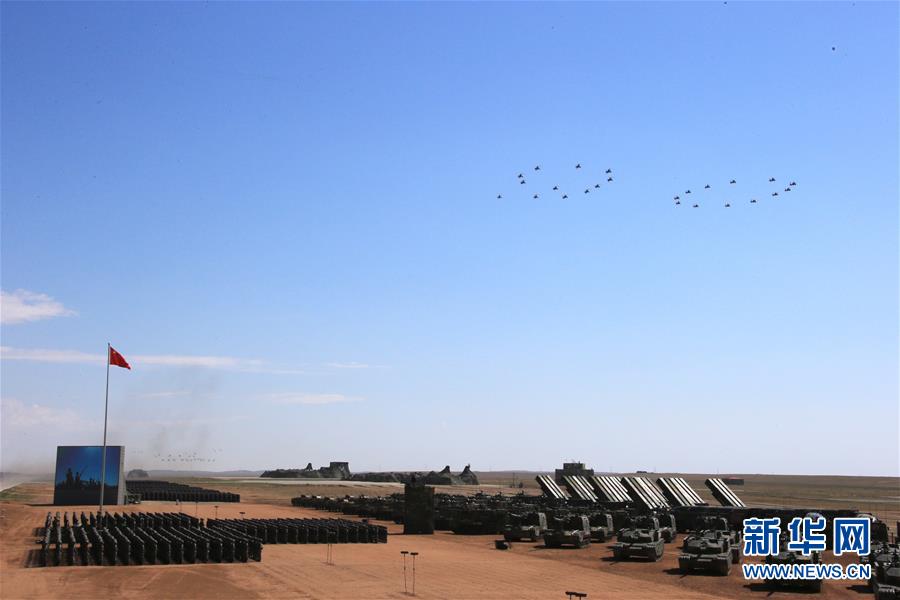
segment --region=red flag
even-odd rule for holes
[[[109,364],[112,365],[122,367],[130,370],[132,368],[130,366],[123,356],[113,348],[110,345],[109,350]]]

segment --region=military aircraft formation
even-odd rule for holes
[[[798,184],[792,180],[783,190],[783,192],[789,192]],[[681,195],[676,194],[673,198],[675,206],[681,206]],[[696,200],[691,203],[692,208],[700,208],[701,204],[701,200]],[[768,184],[777,184],[776,177],[768,177]],[[732,187],[738,183],[736,179],[731,179],[727,185]],[[754,197],[750,197],[749,204],[758,204],[758,200]],[[727,199],[724,203],[724,208],[729,208],[733,205]],[[770,193],[772,197],[778,197],[779,193],[776,189]],[[714,188],[709,184],[705,184],[703,190],[711,190]],[[683,192],[683,196],[691,195],[692,191],[688,189]],[[733,196],[737,194],[733,191],[729,191],[728,195]],[[729,190],[734,189],[729,187]]]
[[[589,183],[584,189],[583,194],[590,194],[593,190],[597,190],[601,189],[601,182],[605,176],[607,184],[614,182],[612,168],[607,168],[601,176],[597,176],[594,182]],[[550,188],[550,192],[556,192],[561,199],[569,199],[567,192],[561,190],[561,186],[557,183]],[[520,172],[516,177],[519,185],[529,185],[524,173]],[[581,163],[574,164],[574,170],[583,173],[588,170],[582,167]],[[542,172],[542,167],[538,164],[533,167],[533,172]],[[534,192],[531,198],[538,199],[541,197],[540,192]],[[497,199],[503,199],[503,194],[499,192],[496,196]],[[547,182],[542,182],[545,186]]]
[[[714,188],[710,183],[706,183],[701,191],[695,195],[690,188],[674,196],[673,200],[676,207],[682,205],[682,196],[694,198],[691,204],[692,208],[700,208],[703,201],[709,199],[714,192]],[[612,168],[606,168],[605,171],[598,170],[594,178],[583,190],[583,195],[589,194],[593,191],[600,190],[603,177],[607,178],[605,184],[610,184],[614,182]],[[564,191],[559,183],[555,183],[550,187],[544,187],[550,183],[543,179],[537,181],[538,191],[532,191],[532,199],[541,199],[542,190],[548,190],[564,200],[569,198],[568,194]],[[730,179],[723,189],[727,189],[727,196],[732,197],[739,195],[736,186],[739,182],[735,179]],[[524,172],[519,172],[515,179],[520,186],[533,185],[537,182],[529,182]],[[778,183],[775,177],[769,177],[770,191],[773,198],[779,196],[778,185],[771,185]],[[579,162],[575,164],[573,170],[579,173],[583,180],[584,174],[590,171]],[[781,193],[787,193],[797,186],[796,181],[791,180]],[[542,165],[538,164],[532,168],[533,173],[543,173]],[[724,208],[731,208],[732,200],[727,198],[724,202]],[[749,197],[749,204],[758,204],[757,198]],[[498,193],[495,198],[504,199],[503,193]]]

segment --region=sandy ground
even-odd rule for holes
[[[0,598],[316,598],[405,598],[400,550],[419,551],[416,567],[416,596],[423,598],[471,599],[516,598],[564,598],[567,590],[587,592],[590,598],[797,598],[797,593],[777,592],[746,582],[737,568],[726,578],[700,575],[682,576],[677,570],[677,545],[668,544],[663,558],[659,563],[613,562],[606,544],[596,544],[586,549],[544,549],[540,544],[520,543],[508,552],[493,549],[494,536],[459,536],[444,532],[431,536],[390,535],[388,544],[334,546],[334,565],[326,565],[324,545],[266,545],[261,563],[110,567],[29,567],[38,527],[48,511],[57,510],[48,505],[51,493],[49,484],[26,484],[4,494],[0,507],[0,558]],[[247,503],[185,506],[183,511],[203,517],[240,517],[241,510],[249,517],[287,517],[322,516],[328,513],[291,507],[284,494],[291,486],[260,486],[242,490]],[[826,582],[820,598],[860,598],[862,589],[843,582]],[[176,511],[174,503],[148,502],[138,506],[116,507],[118,511]],[[392,533],[400,534],[400,526],[384,522]],[[410,565],[408,584],[411,593],[412,574]],[[85,512],[94,507],[74,507]],[[268,498],[266,490],[278,490]]]

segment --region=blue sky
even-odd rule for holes
[[[3,469],[51,466],[57,445],[101,442],[105,343],[110,340],[135,368],[111,373],[110,443],[126,445],[126,467],[273,468],[348,459],[352,469],[403,468],[549,469],[572,457],[601,469],[898,475],[898,456],[898,7],[897,3],[216,4],[2,4],[2,375]],[[194,463],[161,463],[169,454],[193,457]],[[553,184],[570,193],[565,201],[551,191]],[[694,199],[675,208],[673,195]],[[792,179],[798,186],[771,197]]]

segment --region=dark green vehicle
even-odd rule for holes
[[[662,557],[664,550],[664,542],[657,517],[641,516],[633,518],[629,525],[618,532],[617,537],[617,542],[611,546],[614,558],[618,560],[637,558],[643,558],[653,561],[657,561]]]
[[[683,540],[682,552],[679,556],[679,568],[682,573],[688,573],[695,570],[712,572],[726,577],[730,572],[731,564],[739,562],[740,558],[739,548],[734,546],[730,532],[719,530],[704,530],[687,536]]]
[[[558,548],[564,546],[573,546],[577,548],[583,548],[589,546],[591,542],[591,531],[588,517],[581,515],[573,515],[563,518],[553,518],[551,522],[551,528],[542,533],[545,547],[550,548]]]
[[[591,541],[603,543],[612,538],[614,534],[613,518],[611,514],[604,512],[592,513],[589,517],[591,536]]]
[[[529,541],[535,542],[542,537],[547,528],[547,519],[545,513],[541,512],[531,512],[522,514],[510,513],[507,527],[503,531],[504,540],[508,542]]]

